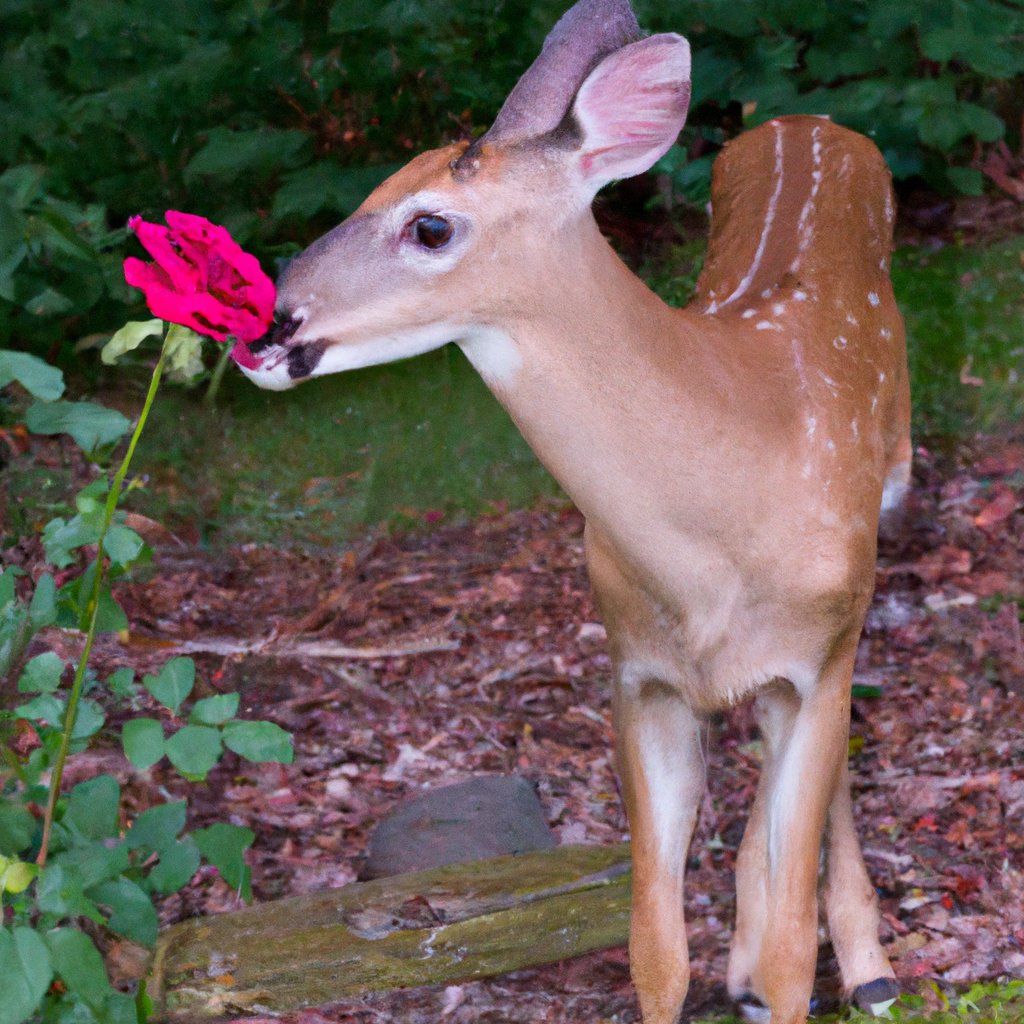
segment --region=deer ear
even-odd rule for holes
[[[686,39],[674,32],[652,36],[625,46],[605,58],[586,79],[578,91],[572,111],[583,135],[582,147],[577,152],[583,177],[592,194],[609,181],[634,176],[650,168],[671,146],[684,125],[690,97],[690,50]]]

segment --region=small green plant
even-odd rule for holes
[[[119,466],[109,482],[105,473],[78,492],[73,516],[53,518],[41,531],[46,561],[71,576],[58,589],[52,574],[42,574],[34,583],[13,567],[0,574],[0,675],[30,699],[0,713],[0,733],[5,741],[16,731],[29,738],[27,757],[4,743],[5,774],[0,793],[0,993],[0,1024],[19,1024],[34,1017],[50,1022],[143,1023],[150,1009],[143,984],[133,996],[112,988],[89,928],[102,928],[148,947],[157,941],[158,919],[152,900],[186,886],[205,858],[246,902],[251,899],[250,874],[242,856],[256,836],[248,829],[223,822],[185,834],[186,801],[151,807],[124,828],[119,784],[107,774],[79,784],[65,797],[60,784],[68,755],[83,750],[105,724],[104,699],[137,704],[141,690],[130,669],[119,669],[101,684],[88,664],[96,634],[128,628],[128,623],[111,590],[111,579],[149,559],[151,552],[118,509],[134,454],[166,367],[201,367],[199,333],[158,319],[128,324],[111,338],[102,354],[109,363],[156,335],[161,343],[144,405]],[[141,770],[165,757],[188,781],[202,781],[227,749],[254,762],[293,760],[291,736],[274,723],[238,719],[239,694],[229,692],[192,701],[196,667],[190,658],[175,657],[141,684],[167,713],[169,735],[162,719],[135,716],[121,729],[125,756]],[[252,257],[245,256],[221,228],[178,214],[186,226],[174,239],[178,278],[136,261],[130,272],[143,278],[151,301],[179,318],[212,317],[253,338],[264,332],[273,304],[273,288]],[[93,454],[118,442],[130,424],[124,417],[88,403],[61,403],[63,376],[32,355],[0,351],[0,382],[17,381],[37,399],[25,416],[30,429],[68,433]],[[63,686],[67,666],[53,650],[25,660],[30,641],[42,628],[55,623],[83,632],[85,641],[69,686]],[[230,259],[247,271],[249,284],[236,272],[234,289],[217,288],[217,297],[181,283],[221,272]],[[266,316],[257,323],[246,287],[260,289]],[[132,225],[154,237],[167,230],[140,222]],[[227,342],[229,329],[208,328]]]

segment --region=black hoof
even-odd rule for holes
[[[852,995],[852,1001],[855,1006],[864,1012],[876,1016],[882,1015],[900,995],[900,989],[896,980],[892,978],[880,978],[871,982],[860,985],[854,991]]]

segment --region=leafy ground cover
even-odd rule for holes
[[[132,625],[128,636],[102,636],[95,647],[99,674],[130,666],[137,674],[158,670],[182,640],[296,638],[334,639],[368,649],[368,657],[340,663],[262,655],[197,655],[196,697],[240,690],[243,711],[257,708],[295,736],[295,762],[254,766],[227,754],[202,786],[191,786],[163,764],[138,772],[123,758],[114,737],[69,760],[68,785],[106,772],[118,779],[134,813],[189,791],[189,829],[225,818],[257,834],[250,857],[254,895],[264,900],[353,881],[371,828],[407,793],[479,773],[516,772],[536,783],[550,823],[563,842],[615,842],[627,831],[612,764],[607,654],[583,567],[580,515],[565,503],[547,501],[529,511],[494,512],[461,525],[359,542],[345,557],[247,544],[213,554],[160,539],[150,578],[121,578],[116,590]],[[946,456],[918,450],[913,527],[901,544],[882,551],[874,601],[858,657],[850,758],[858,827],[882,906],[884,940],[907,992],[921,992],[930,1011],[981,981],[997,986],[1024,973],[1024,653],[1021,641],[1024,444],[988,440]],[[288,1024],[403,1021],[627,1021],[639,1019],[623,949],[489,981],[372,996],[289,1018]],[[699,1016],[730,1012],[722,984],[732,914],[732,869],[759,767],[759,738],[747,710],[740,709],[714,719],[708,734],[709,788],[691,857],[688,908],[694,975],[690,1012]],[[212,869],[202,867],[187,887],[158,906],[161,922],[234,908],[237,896]],[[819,963],[819,1011],[835,1006],[835,966],[825,945]],[[961,1007],[971,1019],[1016,1019],[1020,1011],[1010,991],[997,1006]],[[51,628],[40,635],[67,661],[78,653],[79,635]],[[38,568],[38,540],[5,551],[5,562]],[[106,939],[109,962],[130,967],[131,947]],[[145,714],[169,720],[169,712],[142,692],[137,699]],[[431,642],[458,642],[457,650],[402,655]],[[53,453],[59,441],[38,442]]]

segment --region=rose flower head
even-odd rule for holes
[[[274,283],[260,268],[258,260],[239,246],[224,227],[218,226],[202,217],[177,211],[166,211],[167,227],[146,222],[138,216],[129,219],[129,226],[156,262],[151,264],[129,256],[123,265],[127,283],[144,291],[148,307],[157,318],[184,325],[224,343],[230,334],[237,340],[230,355],[243,366],[256,369],[260,364],[246,346],[265,334],[272,320],[276,295]]]

